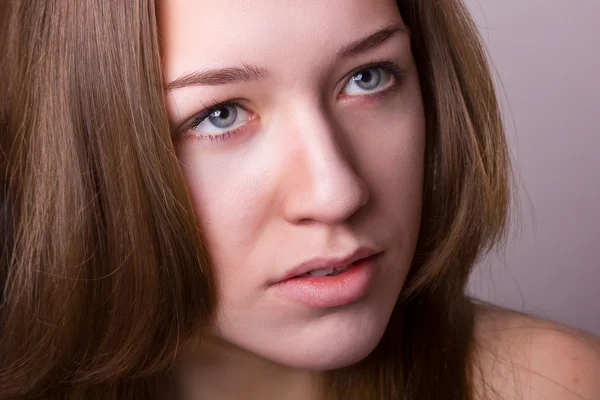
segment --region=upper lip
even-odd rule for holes
[[[289,270],[279,281],[282,281],[305,274],[311,271],[319,269],[330,269],[344,267],[359,260],[378,254],[379,252],[368,247],[360,247],[346,256],[333,258],[323,257],[316,257],[301,263]]]

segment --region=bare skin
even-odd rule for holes
[[[475,363],[475,397],[482,400],[509,399],[537,400],[592,400],[600,398],[600,339],[592,335],[563,325],[493,306],[481,306],[478,311],[476,330],[477,341]]]

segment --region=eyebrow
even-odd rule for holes
[[[369,51],[379,46],[398,33],[403,32],[410,33],[409,29],[404,26],[392,25],[394,26],[389,26],[376,31],[343,47],[338,51],[338,55],[345,58]]]
[[[177,89],[189,86],[198,86],[203,85],[212,86],[262,80],[268,75],[267,71],[263,68],[244,64],[242,66],[236,67],[230,67],[219,69],[212,69],[195,71],[191,73],[182,76],[169,83],[166,87],[167,92]]]
[[[269,75],[266,69],[248,64],[243,64],[240,66],[229,67],[218,69],[214,69],[200,70],[185,74],[167,84],[165,89],[168,93],[173,90],[190,86],[212,86],[264,80]],[[394,25],[380,29],[362,38],[347,44],[337,51],[338,57],[345,58],[369,51],[381,45],[399,32],[410,32],[407,27]]]

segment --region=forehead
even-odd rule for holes
[[[281,61],[308,57],[313,61],[318,54],[332,54],[346,43],[386,26],[403,24],[395,1],[389,0],[164,0],[158,3],[159,22],[167,79],[175,77],[183,72],[201,67],[215,67],[243,63],[286,65]]]

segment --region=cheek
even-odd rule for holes
[[[397,238],[403,250],[412,255],[412,248],[416,244],[421,218],[423,181],[424,146],[419,138],[416,137],[390,143],[390,148],[398,150],[395,152],[381,153],[379,169],[373,184],[377,192],[380,211],[385,216],[390,234],[389,240],[394,241],[393,237]],[[415,136],[419,133],[418,129],[413,131]]]
[[[222,156],[213,157],[209,154],[204,153],[192,146],[188,146],[186,150],[179,153],[178,157],[184,166],[183,171],[190,193],[203,235],[211,252],[217,254],[223,254],[227,250],[233,248],[240,250],[251,249],[253,243],[260,233],[262,224],[271,206],[268,188],[265,184],[264,176],[259,169],[249,168],[233,155],[224,160]]]
[[[346,117],[346,126],[352,131],[353,144],[361,171],[360,173],[370,180],[376,192],[396,192],[403,197],[419,194],[421,189],[424,169],[425,137],[425,121],[420,97],[416,91],[414,96],[391,102],[382,109],[369,110]]]
[[[412,178],[422,173],[425,147],[425,118],[419,81],[417,73],[411,73],[394,93],[389,94],[383,99],[366,102],[344,110],[341,116],[346,131],[350,132],[350,136],[353,141],[352,147],[356,149],[358,155],[361,159],[360,164],[369,171],[370,175],[376,174],[379,180],[385,180],[384,176],[391,179],[386,182],[391,183],[399,179]]]
[[[384,109],[368,110],[359,114],[354,114],[346,119],[348,127],[352,127],[353,146],[357,151],[356,155],[361,175],[369,182],[372,203],[381,219],[376,219],[386,227],[390,241],[394,237],[404,238],[405,243],[408,247],[417,239],[421,216],[425,146],[425,120],[419,92],[415,87],[415,91],[406,91],[407,95],[389,103]]]

